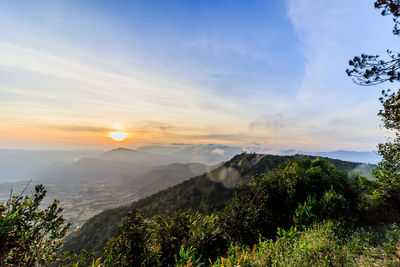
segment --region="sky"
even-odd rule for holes
[[[0,148],[37,149],[85,149],[177,143],[192,143],[260,146],[275,149],[298,149],[310,151],[327,151],[340,149],[364,151],[373,151],[384,136],[378,116],[380,90],[389,86],[359,87],[345,73],[349,59],[362,53],[383,55],[387,49],[396,49],[397,39],[392,34],[392,22],[390,17],[383,17],[374,9],[372,0],[319,0],[255,0],[131,1],[86,1],[35,0],[19,1],[5,0],[0,3],[0,121]],[[109,138],[109,132],[122,131],[130,135],[119,144]]]

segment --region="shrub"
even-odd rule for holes
[[[105,249],[105,253],[109,259],[112,259],[112,266],[154,266],[155,260],[156,262],[155,255],[151,242],[151,234],[148,223],[142,218],[140,211],[136,209],[129,213],[128,215],[120,226],[120,235],[109,240]]]
[[[189,262],[194,266],[199,266],[210,259],[215,260],[219,255],[224,254],[228,245],[227,239],[216,215],[203,216],[199,213],[189,214],[182,212],[176,212],[169,216],[158,216],[150,220],[144,220],[140,212],[137,209],[129,214],[120,227],[120,235],[109,240],[105,249],[105,258],[102,264],[109,266],[171,266],[175,264],[182,265]],[[93,261],[93,257],[88,259]]]
[[[57,259],[56,251],[61,247],[64,238],[71,225],[70,223],[65,223],[65,219],[61,216],[62,208],[59,207],[59,200],[54,200],[52,204],[44,209],[40,209],[40,205],[47,192],[42,184],[35,187],[35,193],[31,196],[12,196],[9,201],[0,204],[0,265],[11,266],[25,266],[48,265]]]

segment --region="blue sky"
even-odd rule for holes
[[[0,107],[0,148],[101,148],[115,145],[106,138],[110,131],[122,130],[130,134],[124,145],[132,147],[145,144],[182,142],[195,143],[217,143],[241,145],[258,145],[276,149],[333,150],[337,149],[374,150],[383,135],[378,118],[380,87],[366,88],[354,85],[345,73],[348,59],[363,52],[383,54],[387,48],[395,49],[397,40],[391,35],[392,23],[389,17],[381,17],[370,0],[344,1],[279,0],[252,1],[159,1],[2,1],[0,11]]]

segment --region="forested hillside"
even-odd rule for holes
[[[107,210],[97,215],[90,219],[77,231],[70,234],[64,245],[64,250],[72,250],[79,251],[82,249],[100,254],[106,242],[109,238],[118,234],[118,226],[122,219],[127,215],[129,211],[139,208],[145,217],[149,218],[155,215],[162,214],[169,214],[177,210],[188,211],[197,211],[203,214],[209,214],[212,212],[223,210],[226,204],[233,196],[234,188],[239,181],[245,180],[250,177],[262,175],[266,173],[270,170],[289,160],[294,160],[302,158],[309,158],[313,159],[316,157],[298,155],[292,156],[281,156],[243,153],[234,157],[229,161],[211,172],[192,178],[182,183],[135,202],[128,206]],[[361,165],[365,170],[371,171],[375,166],[338,160],[326,159],[341,170],[348,172],[359,169]]]

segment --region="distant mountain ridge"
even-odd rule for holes
[[[162,155],[155,154],[132,149],[130,149],[122,147],[118,147],[118,148],[107,151],[95,156],[96,158],[108,160],[123,161],[136,162],[141,161],[146,161],[147,159],[158,160],[162,158]]]
[[[98,153],[97,151],[69,151],[47,150],[22,150],[0,149],[0,183],[25,180],[31,179],[31,174],[41,168],[43,168],[51,164],[58,162],[70,162],[84,156],[89,156]]]
[[[254,146],[232,146],[211,144],[205,145],[193,145],[175,144],[177,145],[157,146],[145,146],[132,149],[121,147],[104,152],[98,151],[63,151],[41,150],[22,150],[0,149],[0,183],[22,180],[37,179],[37,175],[40,169],[46,168],[55,163],[71,163],[85,157],[104,160],[134,162],[139,162],[148,166],[152,166],[175,163],[185,163],[196,162],[208,165],[213,165],[231,159],[232,157],[245,151],[265,154],[286,155],[302,154],[307,155],[316,155],[350,161],[375,164],[380,161],[381,157],[375,152],[363,152],[340,150],[328,152],[311,152],[295,150],[287,150],[277,151],[272,149]]]
[[[106,179],[118,178],[124,176],[140,175],[144,173],[149,166],[144,166],[142,162],[136,163],[99,159],[85,157],[69,163],[55,163],[39,170],[32,174],[31,178],[36,181],[51,183],[57,184],[61,186],[75,187],[88,182],[100,182]]]
[[[102,182],[105,180],[133,176],[137,177],[154,167],[162,165],[177,164],[187,164],[196,163],[204,165],[214,165],[222,161],[228,160],[233,153],[223,155],[212,153],[215,148],[208,146],[208,150],[186,152],[186,150],[176,150],[174,153],[166,155],[120,147],[89,157],[83,157],[77,160],[69,162],[55,162],[32,173],[29,177],[35,181],[53,183],[64,186],[72,187],[87,183]]]
[[[376,164],[381,160],[381,156],[378,153],[374,152],[361,152],[357,151],[339,150],[328,152],[311,152],[292,150],[286,150],[280,152],[284,155],[291,155],[298,154],[318,156],[326,157],[348,161],[363,163]]]

